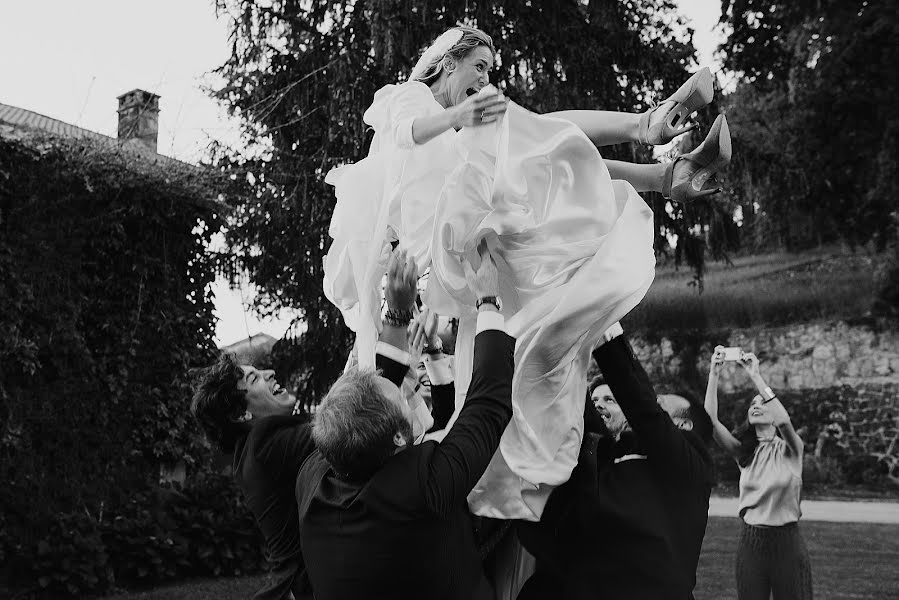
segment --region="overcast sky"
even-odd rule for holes
[[[0,0],[0,101],[115,137],[117,125],[117,96],[137,87],[160,95],[159,152],[190,162],[198,161],[210,139],[236,140],[236,128],[201,88],[216,81],[209,73],[228,59],[228,22],[216,18],[213,0],[157,0],[153,2],[130,0],[54,0],[30,1]],[[223,346],[261,331],[280,338],[290,318],[258,320],[241,302],[252,298],[252,290],[231,291],[220,281],[215,287],[217,317],[216,342]],[[722,37],[714,28],[720,14],[720,0],[678,0],[681,9],[695,31],[694,39],[702,64],[711,64],[712,53]]]

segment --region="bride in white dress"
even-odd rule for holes
[[[457,26],[441,35],[419,60],[407,82],[381,88],[363,118],[376,131],[367,158],[332,170],[325,180],[335,186],[337,201],[329,232],[334,241],[325,259],[324,291],[357,335],[356,349],[360,364],[372,365],[381,309],[381,286],[391,242],[398,241],[417,260],[420,271],[431,268],[422,299],[435,312],[461,320],[456,345],[456,389],[463,395],[469,383],[476,315],[458,258],[477,256],[476,246],[485,239],[501,270],[501,299],[509,333],[517,338],[513,387],[513,419],[489,468],[468,499],[473,513],[492,517],[538,520],[550,491],[567,480],[576,462],[583,429],[582,417],[589,353],[605,329],[623,317],[642,300],[654,277],[653,215],[637,191],[658,191],[680,202],[716,192],[705,184],[730,159],[730,138],[722,114],[703,144],[669,164],[640,165],[603,160],[596,147],[628,141],[661,144],[693,128],[686,121],[691,113],[712,100],[712,80],[707,68],[699,72],[667,100],[643,114],[572,110],[538,116],[505,99],[487,80],[496,55],[491,38],[477,29]]]

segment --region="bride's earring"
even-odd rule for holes
[[[253,417],[251,413],[250,413],[248,409],[244,414],[237,419],[237,422],[242,423],[248,422],[248,421],[252,420]]]

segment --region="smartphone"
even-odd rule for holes
[[[743,353],[740,347],[728,347],[724,348],[722,352],[724,361],[732,361],[737,362],[741,360]]]

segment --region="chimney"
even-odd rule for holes
[[[158,130],[159,96],[139,89],[134,89],[118,97],[118,139],[123,143],[157,152]]]

